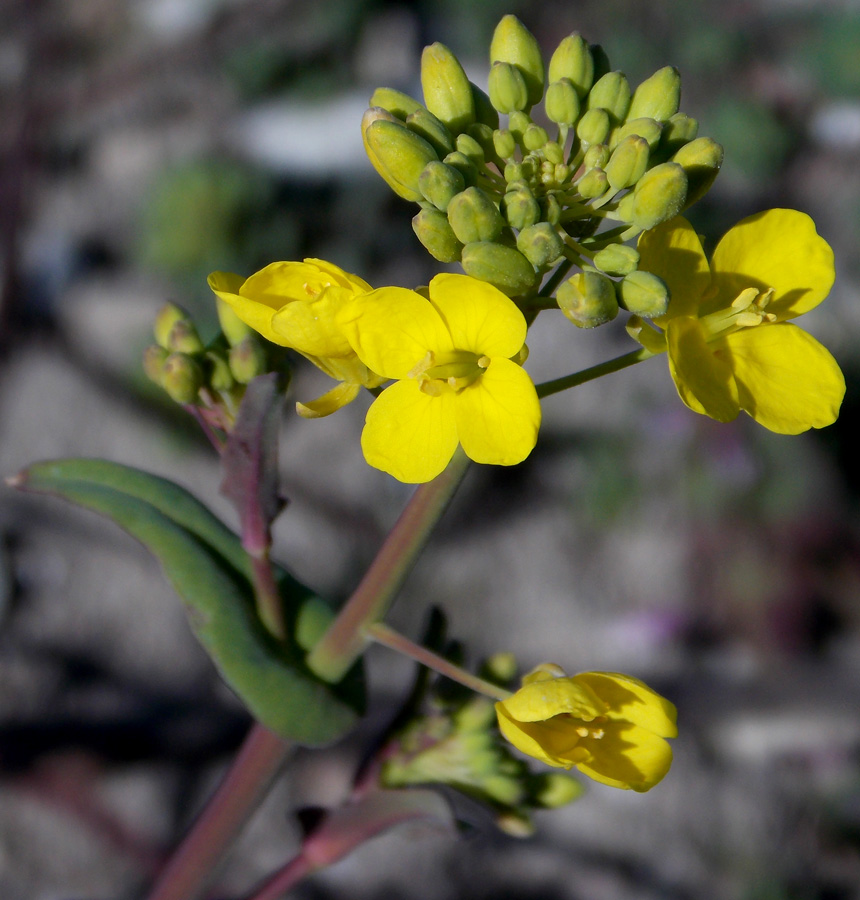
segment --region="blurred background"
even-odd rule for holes
[[[437,39],[449,46],[483,87],[492,27],[505,12],[517,13],[549,54],[572,29],[601,44],[634,85],[666,63],[683,72],[682,108],[726,148],[726,163],[711,193],[690,214],[712,242],[738,218],[775,205],[808,211],[836,252],[837,282],[830,299],[801,323],[829,347],[845,371],[849,390],[837,425],[795,439],[772,435],[744,417],[722,426],[683,408],[661,359],[548,399],[539,447],[520,468],[473,470],[394,609],[393,624],[417,636],[431,604],[443,607],[474,660],[494,650],[514,650],[525,669],[549,658],[572,671],[614,669],[641,677],[678,703],[681,728],[673,771],[644,797],[594,785],[570,808],[538,815],[536,836],[519,842],[482,825],[463,841],[408,827],[376,840],[295,891],[305,898],[659,898],[733,900],[848,900],[860,897],[860,548],[856,421],[860,352],[860,4],[851,0],[750,0],[746,2],[426,0],[410,4],[377,0],[4,0],[0,15],[0,470],[8,476],[35,459],[77,455],[105,457],[172,477],[230,519],[212,452],[190,424],[144,377],[139,363],[156,311],[167,298],[186,306],[211,331],[216,323],[205,277],[214,268],[247,274],[273,260],[324,257],[376,284],[420,285],[439,270],[411,233],[412,210],[374,174],[361,149],[358,122],[374,87],[384,84],[419,96],[419,50]],[[147,554],[118,530],[77,509],[4,491],[0,497],[0,893],[4,900],[132,898],[149,882],[247,730],[248,720],[190,635],[182,610]],[[292,503],[275,530],[278,555],[314,588],[336,598],[347,595],[412,490],[365,466],[357,442],[367,399],[311,423],[286,416],[281,451],[284,489]],[[291,808],[340,800],[369,738],[388,720],[412,674],[410,665],[381,650],[369,653],[372,711],[361,732],[323,753],[300,753],[225,865],[217,896],[237,896],[293,853],[299,838]],[[631,348],[620,322],[586,335],[547,316],[533,329],[529,369],[537,381],[569,373]],[[327,388],[325,376],[298,363],[290,398],[311,399]]]

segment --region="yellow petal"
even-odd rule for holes
[[[439,274],[432,279],[429,286],[430,301],[436,308],[449,329],[455,348],[493,357],[499,356],[509,358],[518,353],[525,342],[527,327],[523,314],[509,298],[490,284],[465,275],[453,274]]]
[[[327,287],[315,296],[288,302],[274,314],[271,325],[274,332],[280,336],[282,343],[310,356],[325,357],[344,357],[353,355],[353,351],[345,335],[336,322],[336,313],[354,298],[353,292],[339,287]]]
[[[417,380],[398,381],[383,391],[369,409],[362,435],[362,447],[367,463],[406,483],[423,483],[431,480],[443,470],[452,457],[458,443],[452,403],[453,394],[447,393],[434,397],[421,392]]]
[[[677,737],[677,712],[675,706],[640,680],[624,674],[608,672],[587,672],[574,676],[574,680],[585,685],[601,700],[609,705],[610,711],[606,714],[615,718],[624,719],[663,737]]]
[[[690,409],[724,422],[733,420],[740,410],[737,389],[730,365],[720,354],[724,353],[721,341],[710,345],[706,342],[698,320],[687,316],[672,319],[666,324],[670,371],[681,399]]]
[[[511,718],[520,722],[534,722],[545,721],[561,714],[567,714],[581,720],[588,721],[605,713],[606,708],[585,683],[578,682],[572,678],[555,678],[550,680],[530,682],[522,687],[500,704]]]
[[[499,465],[512,465],[520,462],[528,456],[536,444],[541,418],[541,409],[535,388],[528,374],[519,366],[508,359],[492,359],[489,366],[474,383],[453,397],[458,438],[467,456],[475,462]]]
[[[296,412],[304,418],[319,418],[327,416],[353,401],[359,393],[360,385],[355,383],[343,382],[318,398],[307,403],[296,402]]]
[[[332,283],[351,290],[355,293],[363,293],[372,291],[372,286],[358,276],[348,272],[327,261],[314,258],[305,258],[302,265],[315,267],[319,272],[321,277],[327,277]]]
[[[429,351],[446,352],[454,349],[449,332],[436,309],[429,302],[414,291],[397,287],[385,287],[357,297],[343,308],[336,319],[356,353],[370,369],[389,378],[404,379]]]
[[[796,434],[811,428],[820,428],[831,424],[836,420],[845,391],[845,382],[841,370],[829,351],[808,333],[789,323],[752,327],[735,333],[726,339],[740,393],[740,401],[743,409],[758,422],[772,431],[787,434]]]
[[[795,317],[817,306],[829,294],[834,278],[833,252],[825,240],[817,234],[814,222],[808,215],[795,210],[773,209],[746,218],[733,227],[721,240],[713,255],[712,268],[719,293],[715,308],[726,307],[746,287],[773,288],[776,294],[766,310],[782,319]]]
[[[580,771],[598,781],[614,787],[631,789],[640,792],[647,791],[661,780],[668,773],[672,760],[672,750],[667,741],[651,732],[632,723],[620,722],[608,722],[602,738],[598,740],[588,740],[583,743],[591,753],[590,759],[577,765]]]
[[[696,315],[700,298],[710,286],[710,275],[708,263],[697,234],[688,221],[682,217],[676,217],[642,234],[637,244],[640,255],[639,268],[657,275],[665,281],[670,291],[670,303],[666,315],[655,320],[659,324],[679,315]]]
[[[548,765],[568,769],[588,758],[590,753],[579,745],[581,739],[575,730],[578,724],[571,719],[565,718],[547,722],[526,722],[518,721],[510,715],[504,703],[496,703],[496,709],[499,726],[503,735],[511,744],[522,752]]]
[[[285,301],[281,299],[277,301],[271,298],[273,302],[278,302],[279,306],[273,306],[258,299],[250,299],[239,294],[245,282],[241,277],[232,273],[214,272],[208,276],[208,284],[215,294],[230,306],[242,321],[270,341],[282,346],[286,346],[283,338],[273,331],[272,318],[275,311]]]
[[[289,300],[307,300],[327,287],[334,286],[350,290],[353,293],[362,293],[372,290],[370,286],[361,279],[324,260],[308,259],[302,262],[292,261],[278,261],[268,265],[247,279],[243,286],[243,294],[279,309]]]

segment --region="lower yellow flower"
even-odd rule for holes
[[[549,765],[569,769],[574,767],[599,782],[615,787],[645,792],[659,782],[668,772],[672,759],[671,747],[665,739],[677,736],[675,706],[639,680],[623,674],[604,672],[588,672],[569,677],[557,666],[544,663],[523,678],[523,687],[507,699],[495,704],[501,733],[520,751]]]
[[[444,469],[460,443],[469,459],[482,463],[512,466],[526,458],[536,444],[541,415],[537,394],[529,375],[512,359],[523,352],[527,326],[522,313],[509,298],[490,285],[464,275],[443,274],[431,279],[428,298],[405,288],[387,287],[356,297],[337,318],[359,358],[370,369],[396,381],[379,396],[369,409],[361,443],[367,463],[411,484],[429,481]]]
[[[640,268],[660,276],[669,286],[671,298],[666,315],[655,320],[663,334],[641,326],[636,338],[652,352],[668,351],[670,371],[682,401],[690,408],[720,421],[732,421],[741,409],[773,432],[792,434],[834,423],[845,392],[845,381],[833,356],[813,337],[786,321],[813,309],[828,295],[834,279],[833,252],[817,233],[812,218],[796,210],[772,209],[742,220],[721,239],[709,264],[695,231],[687,221],[679,216],[642,235],[639,242]]]
[[[208,278],[209,285],[215,294],[230,306],[241,320],[272,342],[299,352],[328,375],[342,383],[316,400],[297,406],[298,412],[306,417],[324,416],[354,400],[362,386],[371,388],[379,386],[385,379],[368,369],[356,355],[336,321],[337,311],[355,297],[372,290],[371,286],[359,278],[324,260],[307,259],[302,262],[275,262],[246,279],[232,273],[214,272]]]

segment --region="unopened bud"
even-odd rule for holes
[[[195,359],[183,353],[174,352],[168,355],[163,364],[161,374],[161,385],[174,401],[181,404],[193,403],[197,398],[198,393],[204,381],[201,367]]]
[[[602,108],[594,108],[588,110],[580,119],[576,127],[576,133],[583,145],[587,147],[594,144],[604,144],[610,132],[611,124],[608,112]]]
[[[548,142],[548,134],[544,128],[535,124],[531,124],[526,130],[523,137],[524,148],[529,151],[535,151],[543,147]]]
[[[583,156],[583,166],[586,171],[595,167],[604,168],[609,159],[611,152],[608,146],[600,143],[590,145]]]
[[[237,344],[253,331],[246,323],[241,320],[229,304],[216,295],[216,309],[221,330],[230,346]]]
[[[609,183],[606,173],[602,168],[594,167],[586,172],[575,184],[576,187],[581,196],[586,199],[593,199],[603,195],[609,187]]]
[[[510,296],[523,294],[533,287],[536,277],[534,269],[527,259],[517,250],[494,242],[474,242],[463,247],[461,263],[466,274],[491,284]]]
[[[501,207],[507,221],[514,228],[520,230],[536,223],[541,220],[541,211],[540,206],[531,189],[526,184],[520,184],[513,190],[509,190],[504,196]]]
[[[206,354],[206,359],[208,374],[207,383],[213,390],[221,392],[230,391],[236,383],[227,358],[222,351],[209,350]]]
[[[461,174],[467,187],[475,185],[478,174],[477,169],[468,157],[460,151],[456,150],[448,155],[442,160],[445,164],[454,168]]]
[[[612,71],[605,74],[595,83],[589,92],[586,105],[588,109],[602,108],[608,112],[614,125],[624,120],[631,102],[631,90],[626,76],[621,71]]]
[[[581,106],[579,96],[573,83],[570,79],[564,78],[549,84],[544,104],[547,116],[553,123],[573,126],[579,117]]]
[[[514,681],[517,675],[518,667],[515,655],[511,652],[501,651],[493,654],[482,662],[479,673],[481,677],[499,685],[506,685]]]
[[[448,263],[459,260],[463,245],[457,239],[451,227],[445,214],[436,210],[425,210],[420,211],[412,220],[412,228],[421,243],[430,254],[439,261]]]
[[[652,318],[664,315],[667,309],[669,301],[669,293],[667,285],[657,276],[647,271],[637,270],[625,276],[617,285],[618,300],[621,306],[633,314],[646,318]]]
[[[647,142],[643,137],[632,135],[625,138],[617,145],[605,167],[606,174],[609,185],[616,191],[629,187],[635,184],[645,172],[648,163],[649,153],[649,147]]]
[[[594,254],[593,260],[594,266],[608,275],[617,276],[625,276],[636,270],[638,265],[640,256],[637,250],[632,247],[621,244],[612,244]]]
[[[685,205],[688,206],[700,198],[709,190],[715,179],[722,164],[724,153],[723,147],[711,138],[703,137],[694,140],[681,147],[673,157],[673,161],[681,166],[686,174],[688,182],[688,188]]]
[[[149,379],[159,386],[161,386],[162,374],[162,367],[168,355],[168,351],[157,344],[153,344],[146,348],[143,355],[143,368],[145,373]]]
[[[421,81],[426,108],[443,122],[453,135],[459,134],[475,121],[475,110],[472,87],[460,63],[451,51],[441,43],[434,43],[423,50],[421,61]]]
[[[525,112],[517,110],[511,113],[508,120],[508,127],[517,142],[522,146],[524,133],[532,123],[530,116]]]
[[[424,197],[439,210],[445,213],[452,198],[465,189],[465,183],[460,171],[438,160],[432,160],[426,165],[419,178],[419,189]]]
[[[498,209],[484,191],[476,187],[469,187],[451,199],[447,210],[448,220],[457,238],[464,244],[483,241],[494,241],[500,236],[505,223]]]
[[[537,268],[545,268],[556,262],[562,254],[564,245],[556,230],[546,222],[540,222],[522,229],[517,237],[517,249]]]
[[[593,328],[606,323],[615,318],[618,312],[618,305],[614,285],[611,279],[600,273],[588,270],[574,274],[560,286],[556,297],[558,304],[564,315],[580,328]]]
[[[516,151],[516,141],[510,130],[500,130],[498,129],[493,132],[493,140],[495,151],[501,159],[509,159],[513,157]]]
[[[193,323],[189,318],[177,320],[171,329],[167,339],[167,346],[170,351],[188,354],[196,354],[203,351],[203,344]]]
[[[495,28],[490,47],[490,59],[491,65],[497,62],[509,63],[517,67],[523,76],[528,92],[527,102],[529,107],[539,103],[543,95],[544,87],[544,68],[540,48],[536,39],[516,17],[510,14],[503,17]]]
[[[636,185],[632,194],[624,198],[618,212],[628,217],[630,222],[643,230],[648,230],[678,214],[682,210],[687,194],[687,178],[683,168],[677,162],[669,162],[658,165],[646,172]],[[630,204],[622,210],[624,204]]]
[[[188,313],[182,308],[172,302],[168,302],[163,305],[157,314],[154,326],[154,334],[157,344],[167,350],[171,349],[169,343],[169,337],[172,329],[176,322],[184,320],[191,321]]]
[[[435,116],[422,106],[408,116],[405,123],[408,128],[423,138],[434,148],[438,155],[442,157],[455,149],[454,140],[451,134],[443,123]]]
[[[579,97],[583,99],[592,86],[594,74],[594,63],[588,44],[579,33],[574,32],[563,39],[551,57],[548,69],[548,80],[551,84],[567,78],[574,87]]]
[[[230,370],[237,382],[241,384],[247,384],[254,378],[266,372],[267,366],[267,359],[265,349],[257,335],[250,335],[229,350],[229,364]]]
[[[492,130],[499,127],[499,118],[498,113],[494,108],[487,94],[477,86],[470,82],[475,110],[476,123],[484,125],[488,127]]]
[[[546,141],[542,147],[543,156],[546,160],[554,165],[563,164],[565,155],[564,151],[560,145],[555,141]]]
[[[370,99],[369,106],[385,109],[401,121],[405,121],[410,114],[423,107],[418,101],[406,94],[391,88],[380,87],[376,89]]]
[[[659,148],[659,154],[662,159],[668,159],[682,147],[696,138],[698,131],[698,120],[679,112],[670,118],[663,128]]]
[[[635,91],[627,114],[629,118],[648,117],[664,123],[679,110],[681,78],[677,68],[670,66],[664,66],[638,85]]]
[[[531,837],[535,831],[535,827],[528,813],[524,811],[508,808],[498,814],[494,820],[497,828],[509,837],[521,839]]]
[[[536,774],[532,783],[532,795],[535,803],[544,808],[553,809],[566,805],[580,797],[584,790],[583,785],[575,778],[567,773],[555,772]]]
[[[504,62],[497,62],[491,67],[488,78],[489,97],[494,108],[504,114],[509,114],[515,111],[525,111],[528,107],[528,89],[522,73],[517,67],[512,64]]]
[[[427,163],[438,158],[437,153],[427,141],[398,121],[380,117],[375,109],[369,109],[362,121],[362,132],[368,157],[376,170],[395,192],[404,199],[417,202],[423,199],[418,186],[418,179]]]
[[[560,203],[554,193],[548,193],[542,200],[542,219],[553,226],[558,225],[561,219],[561,215],[562,211]]]
[[[627,137],[633,135],[641,137],[647,141],[649,148],[654,149],[659,143],[663,127],[653,118],[638,118],[628,120],[614,132],[613,137],[614,145],[618,144]]]
[[[484,151],[481,145],[472,137],[467,134],[459,134],[456,140],[456,149],[469,159],[475,166],[479,168],[484,165],[485,161]]]

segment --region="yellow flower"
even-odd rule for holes
[[[495,704],[501,733],[520,751],[549,765],[569,769],[574,766],[593,779],[610,786],[644,792],[657,784],[668,772],[672,759],[671,747],[665,739],[677,736],[675,706],[639,680],[623,674],[604,672],[588,672],[569,677],[557,666],[544,663],[523,678],[523,687],[507,699]]]
[[[380,394],[368,412],[361,443],[367,462],[406,483],[428,482],[446,467],[459,443],[472,461],[509,466],[525,460],[535,445],[542,413],[531,377],[511,358],[523,353],[527,327],[524,317],[512,301],[493,286],[464,275],[442,274],[431,279],[428,298],[405,288],[387,287],[357,297],[337,317],[361,361],[371,369],[397,381]]]
[[[672,298],[666,315],[654,321],[665,333],[643,327],[636,338],[653,353],[668,350],[670,371],[682,401],[691,409],[723,422],[733,420],[741,409],[773,432],[792,434],[834,423],[845,391],[844,377],[830,353],[813,337],[786,321],[813,309],[828,295],[834,279],[833,253],[808,216],[795,210],[773,209],[743,219],[722,238],[709,265],[696,232],[684,218],[675,218],[642,235],[639,242],[640,268],[658,275],[668,284]]]
[[[214,272],[208,278],[209,286],[218,297],[228,304],[242,321],[272,342],[299,352],[332,378],[342,383],[313,402],[296,404],[298,412],[308,418],[327,415],[352,401],[362,386],[375,388],[385,380],[367,368],[356,355],[336,321],[337,311],[355,297],[373,290],[364,280],[322,260],[307,259],[302,262],[274,262],[246,279],[232,273]]]

